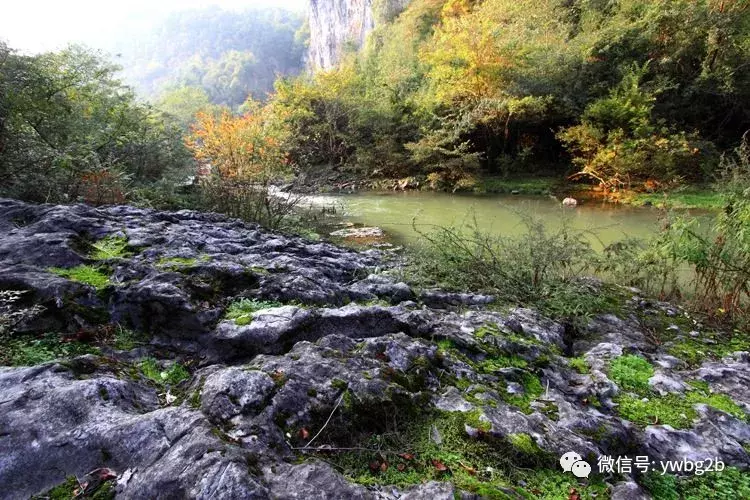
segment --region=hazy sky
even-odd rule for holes
[[[0,13],[0,38],[7,42],[10,47],[28,52],[35,52],[60,48],[71,42],[82,42],[98,48],[106,48],[107,42],[114,36],[128,31],[130,26],[157,19],[168,12],[214,6],[226,9],[239,9],[255,6],[273,6],[301,10],[305,8],[308,0],[129,0],[119,1],[95,0],[10,0],[5,2]]]

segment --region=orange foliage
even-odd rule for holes
[[[210,172],[222,179],[230,179],[264,181],[284,170],[287,164],[278,136],[263,118],[262,109],[256,106],[251,111],[240,116],[235,116],[225,110],[219,115],[201,112],[196,115],[196,123],[186,141],[186,145],[193,153],[198,161],[210,167]]]
[[[121,178],[116,174],[106,170],[94,172],[86,173],[81,176],[81,191],[84,202],[95,206],[107,204],[120,204],[125,202],[126,198],[124,187]]]

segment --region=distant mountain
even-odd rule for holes
[[[308,43],[307,25],[303,14],[275,8],[260,8],[241,11],[229,11],[214,8],[173,13],[139,33],[132,33],[129,39],[120,39],[110,49],[123,69],[123,78],[145,97],[155,98],[168,89],[186,86],[203,88],[213,103],[236,107],[242,104],[248,96],[261,100],[273,89],[273,83],[279,75],[293,75],[302,71]]]

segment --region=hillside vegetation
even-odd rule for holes
[[[421,175],[435,188],[471,187],[482,174],[533,174],[540,171],[579,176],[611,190],[626,188],[654,189],[711,179],[720,152],[736,146],[750,125],[750,11],[746,1],[693,0],[577,0],[521,1],[415,0],[399,17],[376,28],[363,52],[350,54],[337,70],[280,82],[270,107],[281,114],[289,135],[288,152],[301,169],[314,164],[336,164],[354,175],[398,177]]]

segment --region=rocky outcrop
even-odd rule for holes
[[[650,341],[650,335],[631,314],[599,316],[578,333],[529,309],[488,310],[492,297],[430,290],[418,293],[386,274],[370,274],[383,260],[377,251],[359,252],[267,232],[255,226],[213,214],[156,211],[126,207],[48,206],[0,200],[0,289],[28,290],[29,300],[45,306],[45,312],[19,327],[30,334],[55,331],[64,337],[115,323],[149,336],[146,344],[123,350],[103,342],[100,352],[29,367],[0,367],[0,490],[7,499],[43,494],[73,476],[80,491],[101,480],[119,498],[295,498],[450,499],[458,496],[555,494],[517,471],[541,469],[560,478],[566,496],[570,488],[615,498],[648,498],[638,474],[602,475],[596,469],[597,456],[646,455],[655,460],[718,458],[741,471],[749,467],[750,360],[745,352],[690,367]],[[736,407],[695,402],[693,416],[679,429],[659,421],[633,422],[623,417],[617,401],[629,390],[618,385],[609,368],[622,354],[637,354],[653,365],[652,397],[682,397],[695,383],[717,395],[732,396]],[[581,481],[558,470],[557,458],[572,450],[591,462],[596,479]],[[184,380],[154,379],[141,368],[146,356],[165,370],[176,362],[190,369]],[[95,287],[80,276],[49,268],[77,269],[80,265],[98,269],[108,280]],[[128,244],[114,255],[94,255],[91,245],[114,237]],[[229,306],[243,298],[254,306],[239,320],[226,314]],[[636,299],[632,306],[657,315],[661,306]]]
[[[376,22],[389,20],[405,9],[410,0],[387,0],[383,1],[363,0],[310,0],[309,10],[310,40],[308,62],[313,70],[321,69],[326,70],[336,66],[347,47],[356,50],[364,44],[367,36],[375,26]]]

